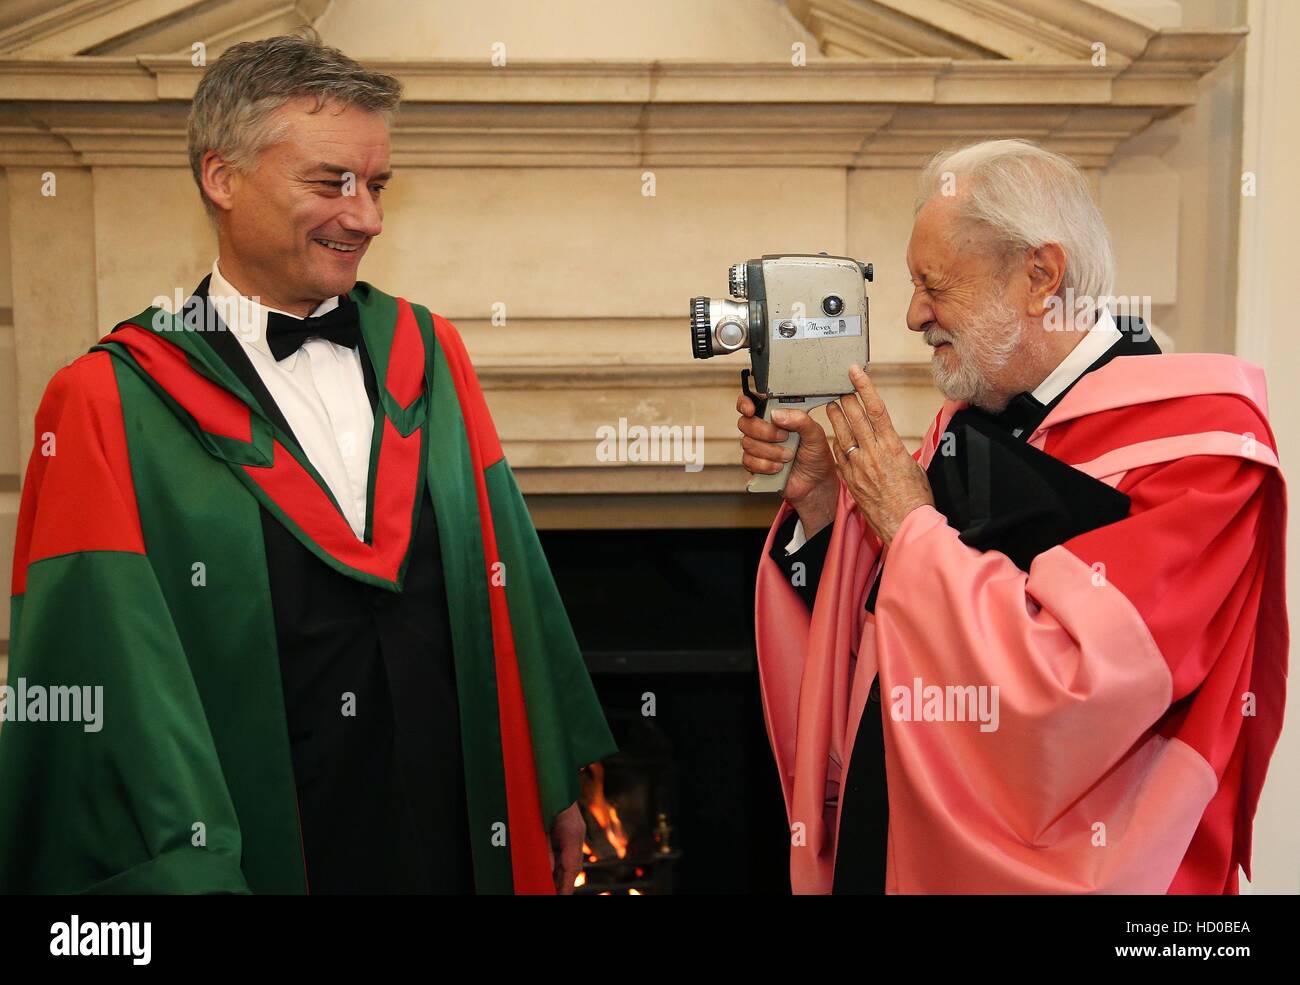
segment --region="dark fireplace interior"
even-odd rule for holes
[[[788,893],[788,836],[781,793],[763,722],[754,648],[753,597],[755,574],[766,531],[754,529],[632,530],[542,530],[541,539],[620,751],[585,777],[582,802],[588,826],[585,870],[576,892],[594,894]]]

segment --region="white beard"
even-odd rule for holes
[[[997,394],[990,379],[1005,367],[1020,344],[1023,334],[1023,321],[1003,299],[991,296],[980,307],[980,313],[969,321],[960,335],[955,337],[936,327],[929,328],[924,335],[927,344],[952,343],[944,355],[934,354],[931,366],[936,387],[949,399],[967,402],[984,410],[995,413],[1003,409],[1011,394]]]

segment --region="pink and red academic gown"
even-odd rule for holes
[[[1265,771],[1282,726],[1288,640],[1284,593],[1285,496],[1260,368],[1225,355],[1174,354],[1113,361],[1082,378],[1030,436],[1030,444],[1130,496],[1130,515],[1038,554],[1026,574],[999,551],[975,551],[930,505],[911,511],[885,551],[842,487],[831,541],[811,614],[770,556],[773,536],[791,510],[783,503],[763,553],[757,581],[757,648],[765,715],[791,825],[791,878],[796,893],[828,893],[832,886],[840,812],[839,795],[872,679],[879,673],[889,807],[887,893],[1236,893],[1238,864],[1249,878],[1252,823]],[[975,721],[912,721],[913,688],[998,688],[998,728],[987,732]],[[927,467],[959,402],[945,403],[916,456]],[[863,602],[887,554],[873,615]]]

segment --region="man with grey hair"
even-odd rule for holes
[[[743,465],[754,474],[777,472],[791,454],[778,443],[793,429],[802,436],[758,577],[757,644],[767,718],[791,820],[791,881],[796,892],[1233,893],[1249,863],[1253,812],[1282,721],[1287,645],[1282,569],[1284,495],[1267,414],[1262,370],[1227,355],[1163,355],[1139,319],[1116,317],[1107,306],[1115,268],[1107,232],[1080,171],[1065,158],[1023,140],[994,140],[938,155],[926,169],[906,260],[915,286],[906,321],[931,347],[935,383],[947,399],[915,455],[907,452],[864,368],[847,367],[845,399],[828,407],[832,438],[803,411],[776,412],[767,424],[740,398]]]
[[[231,46],[201,79],[190,114],[189,161],[217,235],[218,259],[181,312],[147,308],[53,377],[37,415],[37,439],[23,492],[15,565],[11,679],[41,684],[91,681],[104,687],[104,720],[98,732],[56,727],[29,713],[0,731],[0,892],[572,892],[586,826],[576,803],[580,770],[615,748],[466,351],[453,325],[425,308],[358,280],[359,263],[383,225],[383,189],[391,178],[389,128],[402,87],[311,37],[278,37]]]

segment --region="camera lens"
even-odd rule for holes
[[[822,304],[822,308],[825,313],[830,316],[837,316],[843,311],[844,305],[843,300],[839,297],[835,295],[830,295],[823,299]]]
[[[696,297],[691,300],[690,318],[693,356],[699,360],[717,355],[730,353],[748,347],[749,308],[747,303],[726,299],[714,299],[706,297]]]
[[[692,346],[694,357],[698,359],[709,358],[713,355],[711,344],[711,337],[712,327],[709,315],[709,299],[704,297],[692,298],[691,305],[691,322]]]

